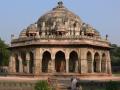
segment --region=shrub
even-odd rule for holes
[[[119,82],[111,81],[107,84],[106,89],[107,90],[119,90],[119,84],[120,86]]]
[[[51,90],[49,85],[48,85],[47,81],[40,80],[42,81],[38,81],[35,86],[35,90]]]

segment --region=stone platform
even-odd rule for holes
[[[32,78],[34,77],[26,77],[22,76],[24,77],[12,76],[7,76],[5,77],[0,77],[0,90],[34,90],[35,83],[40,80],[47,80],[47,79],[45,76],[44,78],[36,77]],[[94,87],[95,88],[90,90],[96,90],[96,87],[102,88],[103,87],[105,86],[107,82],[112,81],[120,82],[120,77],[108,76],[88,76],[90,77],[86,76],[87,77],[83,76],[85,77],[76,77],[80,79],[80,82],[83,87],[83,90],[88,90],[86,89],[90,87],[91,88],[92,88]],[[50,77],[51,81],[52,80],[54,81],[52,82],[53,84],[55,79],[57,82],[58,83],[54,83],[57,84],[58,89],[56,90],[69,90],[66,88],[70,87],[71,83],[70,79],[72,78],[70,77],[59,77],[53,76],[55,77]],[[86,86],[87,84],[87,88]],[[101,90],[103,89],[99,89]]]

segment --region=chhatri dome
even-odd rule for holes
[[[111,62],[109,50],[110,50],[110,43],[107,38],[102,38],[99,32],[90,25],[82,21],[79,16],[70,11],[64,6],[62,2],[58,2],[58,5],[50,11],[40,17],[37,22],[28,26],[26,29],[22,30],[18,38],[12,38],[11,43],[10,49],[11,53],[9,64],[9,73],[12,75],[26,75],[31,76],[29,75],[35,76],[39,76],[44,77],[57,75],[62,76],[70,76],[79,75],[77,76],[84,75],[99,75],[97,76],[106,75],[111,75]]]

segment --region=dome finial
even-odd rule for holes
[[[58,6],[61,6],[59,7],[63,6],[63,2],[61,1],[59,1],[58,4]]]

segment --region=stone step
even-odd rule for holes
[[[52,77],[51,80],[54,85],[52,85],[57,87],[57,90],[68,90],[68,86],[69,88],[71,83],[70,78],[64,78],[56,77]]]
[[[57,84],[58,89],[63,90],[68,90],[68,87],[64,84],[59,83],[58,86]]]

